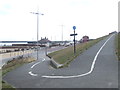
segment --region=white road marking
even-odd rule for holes
[[[33,67],[35,66],[40,63],[42,63],[40,62],[42,61],[38,62],[31,66],[31,68],[35,68]]]
[[[42,63],[40,62],[42,61],[38,62],[31,66],[31,68],[35,68],[33,67],[35,66],[40,63]],[[42,62],[45,61],[45,58],[43,58]]]
[[[44,57],[42,61],[45,61],[45,59]]]
[[[31,66],[31,69],[35,67],[37,64],[42,63],[40,62],[42,61],[38,62]],[[28,73],[32,76],[37,76],[37,74],[32,73],[32,71],[31,71],[29,72]],[[45,58],[43,58],[42,62],[45,61]]]
[[[65,78],[73,78],[80,77],[88,75],[92,73],[95,65],[95,63],[99,54],[108,41],[113,37],[113,35],[108,39],[106,41],[98,51],[96,54],[92,63],[90,71],[89,71],[86,73],[78,75],[68,76],[49,76],[45,75],[41,77],[48,78],[62,78],[60,79]]]
[[[31,70],[29,73],[31,76],[37,76],[37,74],[33,74]]]

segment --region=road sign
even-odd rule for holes
[[[70,36],[76,36],[78,34],[70,34]]]
[[[73,26],[74,31],[76,28],[76,26]]]
[[[75,37],[77,34],[75,32],[76,26],[73,26],[74,34],[70,34],[70,36],[74,36],[74,41],[73,39],[74,43],[74,56],[76,52],[75,41]]]

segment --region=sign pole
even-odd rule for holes
[[[76,37],[77,33],[75,33],[76,26],[73,26],[74,34],[70,34],[70,36],[74,36],[74,40],[73,38],[74,44],[74,56],[76,54],[76,50],[75,41],[75,35]]]
[[[76,50],[75,43],[75,34],[74,36],[74,56],[76,54]],[[74,35],[75,33],[75,28],[74,30]]]
[[[75,32],[76,26],[73,26],[74,34],[71,34],[71,36],[74,36],[74,41],[73,39],[74,43],[74,56],[76,54],[76,50],[75,41],[75,36],[78,34],[75,34]]]

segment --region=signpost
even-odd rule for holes
[[[74,36],[74,41],[73,39],[74,43],[74,56],[76,52],[75,41],[75,36],[78,34],[75,34],[75,32],[76,26],[73,26],[74,34],[70,34],[70,36]]]
[[[70,36],[74,36],[78,34],[70,34]]]

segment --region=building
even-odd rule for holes
[[[89,41],[89,37],[87,36],[83,36],[81,40],[79,41],[82,43]]]
[[[82,40],[84,41],[82,42],[86,42],[89,41],[89,37],[87,36],[83,36]]]
[[[118,33],[115,31],[111,32],[110,31],[109,36],[111,34]]]
[[[44,45],[49,47],[51,45],[51,41],[49,40],[47,39],[49,38],[44,37],[46,38],[40,38],[42,39],[38,41],[39,44]]]

